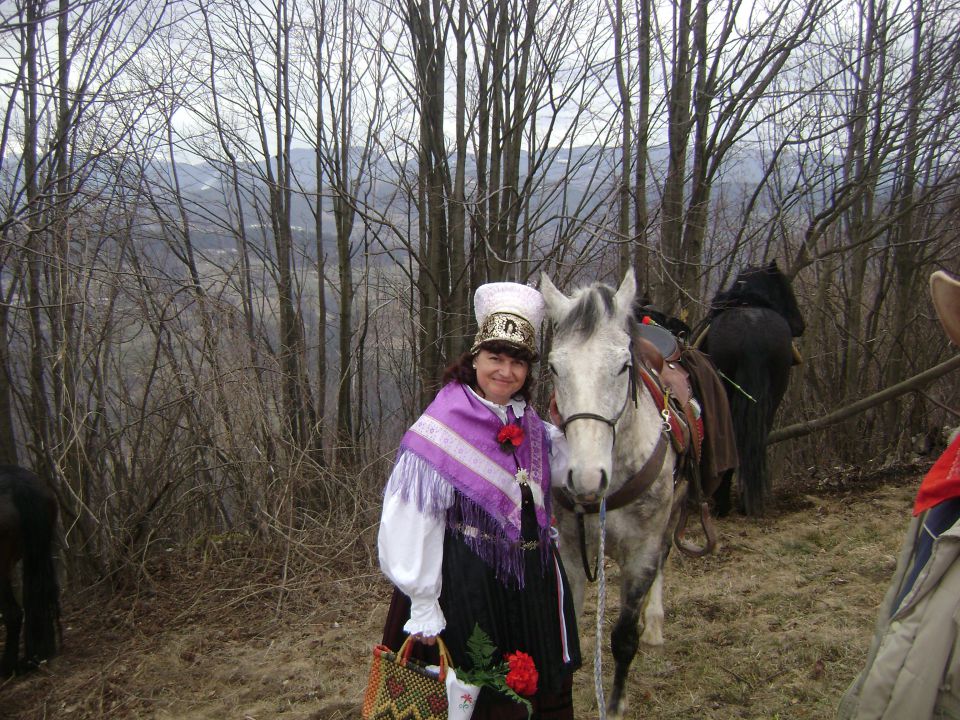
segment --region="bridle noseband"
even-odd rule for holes
[[[575,420],[593,420],[601,422],[609,426],[613,433],[612,446],[616,441],[616,426],[626,409],[628,403],[632,400],[636,408],[638,404],[638,388],[635,368],[637,363],[631,346],[631,362],[625,369],[628,373],[628,384],[626,396],[620,410],[612,417],[608,417],[596,413],[586,412],[574,413],[565,418],[560,427],[561,431],[565,433],[568,426]]]

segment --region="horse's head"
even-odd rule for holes
[[[635,291],[635,276],[629,271],[617,291],[599,282],[579,290],[569,297],[560,292],[544,273],[541,282],[541,290],[554,331],[552,347],[548,360],[556,394],[557,409],[564,420],[564,428],[570,448],[570,466],[563,484],[573,496],[584,501],[594,500],[605,493],[611,482],[613,470],[613,447],[616,436],[615,428],[630,401],[634,386],[629,326]]]

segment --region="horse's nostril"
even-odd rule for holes
[[[573,473],[572,469],[568,469],[568,471],[564,482],[566,489],[572,493],[574,491],[573,480]]]
[[[604,495],[607,489],[609,483],[606,471],[602,468],[599,489],[599,495]]]

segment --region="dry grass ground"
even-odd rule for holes
[[[65,652],[42,672],[0,684],[0,718],[62,718],[255,719],[278,718],[324,720],[357,718],[372,645],[378,640],[389,590],[373,566],[345,575],[324,567],[314,573],[284,574],[282,566],[250,560],[250,554],[220,547],[215,555],[190,555],[176,563],[173,552],[152,567],[152,590],[101,598],[89,594],[65,598]],[[905,475],[849,479],[829,489],[812,486],[784,497],[770,518],[755,521],[737,517],[718,522],[724,548],[717,556],[699,560],[671,555],[664,594],[667,615],[664,648],[642,650],[631,671],[629,698],[633,718],[832,718],[841,692],[863,663],[877,607],[895,565],[895,556],[923,467],[914,467]],[[590,597],[581,635],[587,666],[578,674],[574,694],[579,718],[597,717],[592,676],[594,605]],[[616,569],[608,565],[607,643],[617,604]],[[604,669],[612,668],[609,652],[604,652]]]

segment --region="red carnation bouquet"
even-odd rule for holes
[[[520,446],[524,439],[524,432],[521,425],[512,423],[503,426],[499,431],[496,438],[502,451],[510,453],[515,452],[516,448]]]
[[[497,650],[489,636],[476,624],[467,643],[467,653],[473,665],[471,670],[456,669],[456,676],[462,682],[479,687],[488,687],[506,695],[526,707],[529,717],[532,712],[532,706],[529,700],[520,696],[530,696],[536,694],[539,676],[533,660],[531,656],[519,650],[505,655],[505,661],[494,664],[492,659]]]
[[[505,655],[509,670],[505,678],[505,683],[518,694],[530,696],[536,694],[538,682],[538,674],[532,657],[519,650],[515,653]]]

